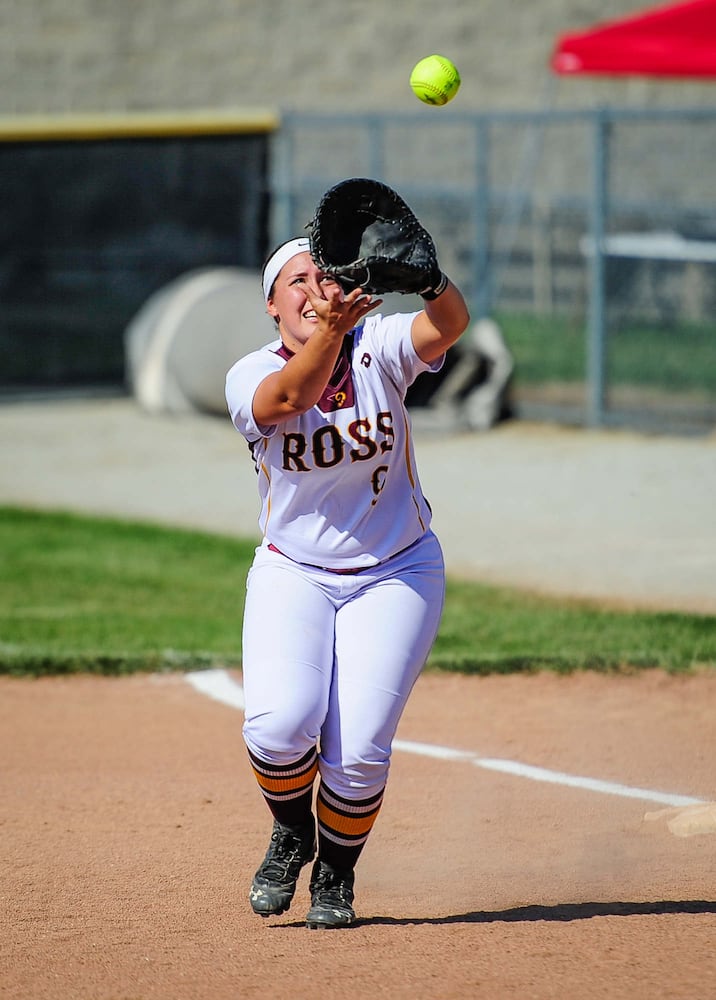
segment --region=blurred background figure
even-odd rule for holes
[[[498,423],[514,415],[509,397],[514,367],[514,359],[497,322],[491,318],[485,317],[474,322],[469,330],[452,350],[452,365],[432,396],[423,403],[444,416],[445,423],[475,431],[488,431]]]

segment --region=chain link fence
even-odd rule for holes
[[[475,320],[488,317],[497,322],[515,363],[509,393],[516,416],[595,426],[615,425],[662,432],[705,433],[716,427],[716,219],[716,112],[705,108],[668,111],[599,108],[593,110],[471,114],[439,112],[428,122],[424,114],[346,115],[286,114],[272,144],[271,234],[274,244],[303,230],[324,190],[348,176],[373,176],[391,185],[404,196],[436,239],[442,265],[467,293]]]

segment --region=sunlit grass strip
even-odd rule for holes
[[[0,672],[34,675],[86,672],[109,674],[241,665],[241,633],[246,577],[255,546],[253,541],[142,523],[0,507]],[[655,667],[676,671],[716,667],[716,616],[616,611],[592,603],[539,597],[516,590],[450,580],[442,625],[428,668],[478,674],[577,670],[628,670]],[[266,608],[266,627],[281,608]]]

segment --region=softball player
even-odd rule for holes
[[[248,442],[256,466],[261,505],[259,522],[264,537],[249,571],[243,630],[244,736],[252,768],[274,821],[270,844],[248,894],[253,911],[263,916],[282,913],[290,907],[301,868],[316,857],[310,880],[311,904],[306,920],[309,928],[336,927],[354,922],[354,868],[378,814],[387,780],[393,739],[405,703],[435,640],[444,600],[444,567],[440,545],[430,528],[431,512],[418,480],[404,395],[418,373],[441,368],[445,352],[468,326],[468,312],[460,291],[443,277],[444,289],[419,312],[384,316],[373,312],[382,302],[356,289],[347,294],[313,263],[307,239],[294,239],[278,248],[267,261],[261,278],[267,311],[277,326],[278,339],[238,361],[227,374],[226,398],[233,423]]]

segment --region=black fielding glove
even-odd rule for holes
[[[307,226],[311,255],[317,267],[334,278],[347,291],[359,286],[371,294],[393,293],[418,294],[428,301],[434,299],[446,289],[448,280],[439,268],[435,245],[432,238],[403,199],[387,185],[368,178],[353,178],[335,185],[323,195],[311,221]]]

